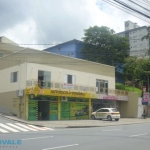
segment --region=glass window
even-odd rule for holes
[[[118,110],[114,108],[115,109],[111,109],[112,112],[118,112]]]
[[[3,53],[0,53],[0,57],[3,57]]]
[[[39,87],[41,87],[42,88],[43,87],[45,88],[48,87],[46,88],[50,87],[51,73],[52,72],[44,71],[39,70],[38,73],[38,83]]]
[[[67,82],[68,83],[72,84],[72,75],[68,75]]]
[[[103,93],[107,94],[108,92],[108,81],[106,80],[101,80],[97,79],[96,81],[97,93]]]
[[[17,82],[18,80],[18,72],[12,72],[11,75],[11,83]]]
[[[104,109],[104,112],[109,112],[109,110],[108,109]]]

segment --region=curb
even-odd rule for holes
[[[71,126],[67,125],[69,126],[57,127],[51,127],[54,128],[69,128],[67,129],[71,128],[69,129],[74,128],[88,128],[101,127],[112,126],[127,125],[137,124],[150,123],[150,121],[146,122],[145,121],[143,122],[133,122],[135,123],[131,122],[133,123],[128,123],[114,124],[109,124],[105,125],[107,124],[96,126],[97,125],[93,126],[87,126],[83,125],[82,127],[82,125],[76,126]],[[9,118],[1,114],[0,115],[0,116],[5,118],[11,120],[26,124],[31,124],[35,126],[44,127],[45,127],[47,126],[32,123],[24,121],[21,121],[13,118]],[[142,119],[145,120],[147,119]]]
[[[31,124],[35,126],[44,127],[46,126],[36,124],[23,121],[17,120],[18,119],[9,118],[1,114],[0,115],[1,117],[11,120],[15,121],[26,124]]]

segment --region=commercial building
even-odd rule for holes
[[[90,118],[91,112],[98,108],[105,107],[117,107],[120,111],[123,117],[129,116],[136,117],[137,109],[132,108],[136,101],[138,102],[138,98],[136,99],[136,95],[128,94],[128,92],[119,90],[115,90],[115,68],[111,66],[101,64],[79,59],[69,57],[51,53],[36,50],[27,48],[27,49],[22,50],[6,56],[0,59],[0,105],[5,107],[10,110],[19,117],[23,119],[30,120],[57,120],[80,119],[86,119]],[[126,111],[127,109],[132,112],[129,115]]]
[[[148,51],[150,48],[150,43],[149,39],[146,39],[142,40],[143,37],[148,34],[147,26],[143,26],[141,27],[137,25],[137,24],[130,21],[125,21],[124,24],[125,31],[118,33],[117,33],[119,36],[126,37],[129,39],[130,48],[129,53],[130,56],[144,57],[148,56]]]

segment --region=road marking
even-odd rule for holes
[[[38,139],[45,138],[54,137],[52,136],[48,136],[44,137],[40,137],[32,138],[22,139],[20,140],[25,140]]]
[[[26,129],[34,131],[38,131],[39,130],[34,129],[22,124],[18,123],[16,123],[16,124],[25,128]]]
[[[28,125],[28,126],[38,130],[46,130],[48,129],[44,129],[43,127],[40,128],[33,125]]]
[[[44,127],[42,127],[42,129],[47,130],[53,130],[55,129]]]
[[[111,131],[122,130],[120,129],[113,129],[109,130],[101,130],[104,131]]]
[[[78,146],[80,144],[72,144],[74,145],[69,145],[57,147],[55,147],[43,149],[41,150],[46,150],[57,149],[67,147]]]
[[[0,126],[6,129],[10,130],[14,132],[21,132],[17,130],[12,128],[0,123]]]
[[[0,128],[0,132],[4,133],[8,133],[9,132],[5,130]]]
[[[149,133],[144,133],[144,134],[132,135],[128,137],[135,137],[145,135]]]
[[[22,131],[30,131],[28,130],[27,130],[16,125],[9,123],[7,123],[8,125],[18,129]]]

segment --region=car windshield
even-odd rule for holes
[[[115,108],[110,110],[113,112],[117,112],[119,111]]]

